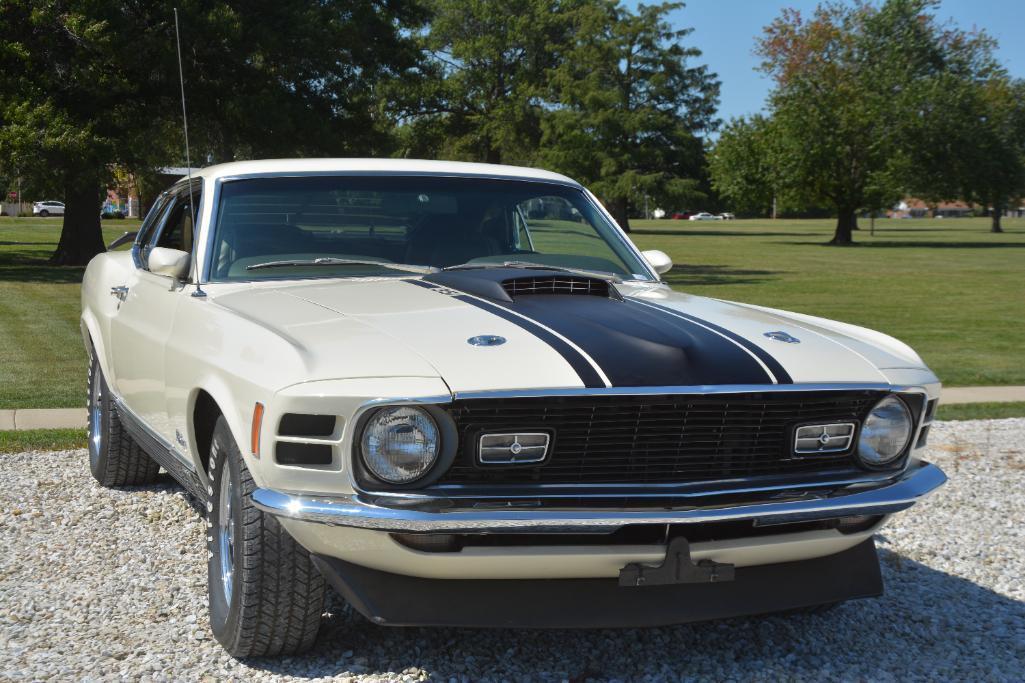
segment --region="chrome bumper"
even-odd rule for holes
[[[269,489],[256,489],[251,497],[255,506],[265,512],[280,517],[323,524],[406,533],[603,533],[634,524],[685,524],[745,520],[756,520],[764,525],[851,516],[888,514],[907,509],[944,483],[947,477],[937,466],[922,462],[911,467],[898,478],[883,482],[860,482],[828,490],[795,490],[759,500],[703,506],[687,505],[644,508],[572,508],[557,502],[536,503],[528,506],[521,503],[479,502],[474,504],[446,499],[413,500],[396,497],[348,495],[344,496],[321,496],[310,494],[292,494]]]

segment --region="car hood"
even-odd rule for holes
[[[270,283],[218,298],[221,304],[276,331],[303,351],[308,371],[320,378],[387,376],[439,376],[456,392],[559,388],[652,387],[826,383],[887,383],[886,368],[924,368],[920,359],[908,347],[885,335],[822,319],[673,292],[666,286],[622,284],[609,289],[598,279],[595,293],[550,293],[509,296],[503,284],[514,278],[532,282],[555,282],[566,274],[489,269],[415,278],[392,278]]]

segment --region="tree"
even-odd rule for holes
[[[1025,196],[1025,82],[998,75],[982,81],[945,79],[937,82],[936,87],[943,96],[943,106],[923,113],[920,124],[912,132],[923,140],[931,136],[921,128],[933,127],[936,133],[930,137],[937,141],[923,149],[911,191],[933,203],[953,197],[990,207],[992,233],[1002,232],[1001,215],[1010,202]]]
[[[992,56],[992,43],[987,37],[940,25],[930,11],[935,4],[932,0],[888,0],[881,5],[828,3],[819,6],[808,21],[797,11],[787,10],[767,28],[756,50],[763,57],[762,69],[776,81],[768,103],[774,140],[768,162],[781,189],[799,204],[829,203],[838,215],[833,244],[851,244],[858,211],[892,205],[908,187],[919,185],[917,174],[932,150],[946,144],[928,113],[942,109],[946,102],[938,83],[985,81],[1000,72]]]
[[[83,264],[104,248],[99,221],[101,188],[113,163],[141,174],[157,165],[181,165],[184,161],[173,14],[164,2],[122,4],[104,0],[10,0],[0,5],[0,162],[15,167],[39,189],[63,195],[68,209],[53,264]],[[328,0],[313,4],[299,0],[255,0],[236,10],[236,3],[190,1],[181,6],[185,75],[195,164],[261,156],[387,153],[393,146],[387,101],[379,91],[386,81],[402,78],[415,69],[421,57],[410,31],[418,29],[427,16],[415,0]]]
[[[764,116],[756,115],[749,118],[734,119],[724,127],[709,156],[709,165],[713,187],[721,196],[729,201],[734,211],[765,215],[776,199],[774,169],[770,161],[773,157],[771,148],[772,134],[769,121]]]
[[[580,15],[574,41],[550,76],[549,102],[544,119],[540,159],[550,167],[587,182],[608,205],[623,229],[630,230],[628,212],[631,198],[647,194],[661,204],[676,207],[700,197],[700,179],[703,172],[704,152],[701,136],[717,127],[715,116],[720,84],[705,65],[689,65],[701,52],[682,43],[691,30],[673,30],[665,17],[683,4],[638,5],[636,12],[612,1],[600,0],[588,4]]]
[[[119,68],[119,61],[137,50],[145,61],[147,44],[134,45],[122,38],[136,30],[133,14],[122,11],[112,3],[85,3],[13,1],[0,4],[0,158],[5,166],[17,169],[37,191],[63,196],[66,203],[65,227],[51,261],[56,264],[82,264],[104,249],[99,220],[101,189],[107,165],[132,151],[123,144],[152,123],[139,103],[140,88]]]
[[[587,0],[432,0],[430,27],[422,39],[432,67],[418,87],[420,110],[410,112],[416,119],[408,130],[406,148],[409,153],[494,163],[533,163],[541,136],[541,120],[549,70],[557,66],[574,30],[578,13]]]

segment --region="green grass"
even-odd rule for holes
[[[42,408],[83,406],[85,401],[86,359],[78,323],[80,311],[80,284],[84,268],[55,267],[45,264],[58,242],[62,218],[19,218],[1,217],[0,222],[0,408]],[[137,229],[138,220],[103,221],[105,242],[109,242],[125,231]]]
[[[84,429],[43,429],[39,430],[9,431],[0,431],[0,453],[15,453],[33,450],[65,450],[85,448],[87,437]]]
[[[675,289],[724,299],[746,302],[831,318],[876,329],[899,338],[915,348],[946,385],[952,386],[1025,384],[1025,219],[1005,219],[1005,234],[988,233],[988,219],[877,220],[875,237],[869,234],[867,220],[855,235],[856,247],[827,247],[834,221],[828,220],[741,220],[729,222],[636,221],[632,237],[641,249],[662,249],[678,264],[665,277]]]
[[[994,419],[1020,417],[1025,417],[1025,402],[1007,402],[1005,403],[983,403],[940,405],[937,414],[937,419],[947,421],[956,420]]]
[[[874,237],[865,229],[856,234],[857,247],[826,247],[834,223],[829,220],[741,220],[729,222],[635,221],[633,238],[642,249],[662,249],[678,264],[665,277],[677,290],[824,316],[881,330],[912,344],[948,386],[1025,384],[1025,219],[1005,220],[1005,235],[990,234],[987,219],[879,221]],[[0,408],[70,407],[83,405],[86,363],[78,326],[81,268],[56,268],[45,265],[59,238],[61,219],[17,219],[2,217],[0,221]],[[136,221],[104,221],[106,241],[138,226]]]

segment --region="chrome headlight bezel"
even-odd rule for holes
[[[898,394],[889,394],[879,400],[867,413],[858,430],[857,444],[854,452],[860,465],[871,470],[888,470],[897,468],[902,464],[911,447],[916,431],[915,413],[905,400]],[[879,413],[884,416],[876,419],[900,419],[902,427],[890,427],[906,429],[899,448],[881,454],[878,447],[869,442],[876,436],[875,429],[870,423]],[[891,414],[886,416],[886,411]]]
[[[454,423],[446,411],[432,405],[404,404],[381,405],[361,416],[354,430],[352,444],[354,469],[359,486],[365,490],[395,490],[424,487],[440,478],[449,467],[454,459],[458,441]],[[374,456],[368,452],[368,436],[377,421],[397,411],[407,411],[421,416],[436,429],[436,446],[433,457],[417,476],[403,480],[392,479],[383,474],[382,469],[374,466]]]

